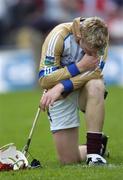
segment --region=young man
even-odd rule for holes
[[[50,32],[45,41],[43,45],[40,66],[39,78],[39,82],[42,88],[46,90],[42,97],[40,103],[42,110],[46,110],[47,109],[50,122],[50,126],[56,146],[58,154],[59,160],[64,164],[81,162],[81,161],[86,159],[87,164],[92,165],[90,164],[99,165],[106,164],[106,160],[102,156],[102,132],[104,120],[104,100],[105,88],[102,76],[102,70],[104,66],[107,52],[108,40],[108,30],[106,25],[103,20],[97,17],[83,18],[78,18],[74,19],[74,21],[70,23],[64,23],[57,26]],[[87,146],[78,146],[78,137],[79,117],[78,110],[85,112],[85,116],[87,132]]]

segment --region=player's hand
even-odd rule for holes
[[[54,102],[60,98],[62,91],[63,93],[64,88],[62,84],[60,83],[58,84],[52,88],[47,91],[44,92],[40,101],[40,106],[43,111],[45,111],[49,106],[53,106]]]
[[[81,60],[76,64],[78,68],[80,71],[80,72],[89,71],[87,70],[92,70],[96,69],[99,64],[99,58],[95,56],[91,56],[87,54],[85,54]]]

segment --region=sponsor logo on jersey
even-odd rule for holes
[[[55,58],[50,56],[46,56],[45,61],[44,60],[45,65],[48,65],[46,66],[50,65],[49,66],[54,65],[54,60]]]

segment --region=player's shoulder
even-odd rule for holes
[[[58,34],[62,36],[63,38],[68,34],[72,32],[72,23],[62,23],[53,28],[53,30],[51,31],[49,35],[51,36],[54,35]]]

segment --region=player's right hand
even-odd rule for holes
[[[80,72],[83,72],[96,69],[99,64],[99,58],[95,56],[91,56],[87,54],[85,54],[81,60],[76,64]]]

